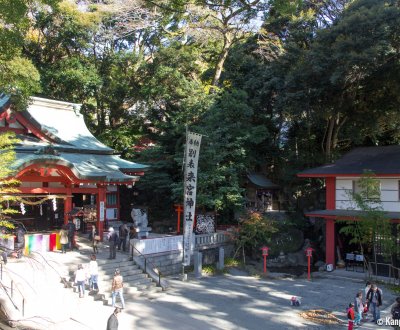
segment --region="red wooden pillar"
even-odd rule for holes
[[[70,215],[69,215],[72,210],[72,190],[71,186],[68,186],[66,189],[66,194],[67,196],[65,200],[64,201],[64,224],[67,224],[70,217]]]
[[[98,186],[97,191],[98,189],[97,198],[97,226],[100,237],[103,238],[104,227],[104,223],[106,214],[105,210],[106,206],[106,188],[104,187]]]
[[[333,219],[326,219],[326,264],[331,264],[335,267],[335,220]]]
[[[335,269],[335,219],[326,219],[326,264],[332,264]],[[334,210],[336,207],[336,177],[326,177],[326,210]]]

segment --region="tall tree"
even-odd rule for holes
[[[14,107],[21,108],[26,104],[28,97],[39,90],[39,74],[29,59],[23,56],[21,52],[25,39],[27,33],[31,25],[31,21],[29,16],[33,1],[25,0],[5,0],[1,1],[0,22],[0,90],[5,93],[12,95]],[[44,0],[35,2],[36,3],[53,6],[59,1],[55,0]]]

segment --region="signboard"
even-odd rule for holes
[[[191,245],[192,239],[193,225],[195,216],[196,202],[197,176],[199,154],[202,135],[190,132],[188,132],[186,139],[185,159],[184,184],[184,224],[183,247],[183,265],[186,266],[190,265]]]
[[[99,204],[99,213],[100,211],[99,217],[99,221],[104,221],[105,207],[105,203],[104,201],[100,201]]]

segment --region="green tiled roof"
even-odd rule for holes
[[[57,155],[43,154],[29,153],[18,151],[16,153],[16,160],[13,165],[13,168],[17,170],[21,169],[33,164],[38,164],[61,165],[70,168],[75,175],[80,179],[107,182],[130,182],[138,177],[125,174],[121,172],[121,169],[127,170],[132,172],[144,170],[147,166],[123,160],[115,155],[105,155],[74,153],[60,153]]]
[[[113,150],[99,141],[90,133],[80,112],[80,105],[71,103],[33,97],[26,111],[20,113],[30,122],[33,127],[41,131],[50,141],[55,141],[52,144],[31,134],[26,135],[22,134],[18,136],[20,142],[15,146],[16,160],[13,166],[17,171],[33,164],[39,164],[60,165],[68,167],[80,180],[92,180],[96,182],[131,182],[137,178],[122,172],[143,172],[148,166],[121,159]],[[0,108],[9,101],[9,97],[0,93]]]
[[[40,98],[32,97],[31,103],[23,114],[32,124],[40,129],[44,134],[57,143],[69,145],[76,148],[112,154],[113,150],[96,139],[90,132],[87,127],[82,114],[80,112],[81,105],[77,104]]]

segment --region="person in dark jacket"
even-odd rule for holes
[[[69,219],[67,226],[68,236],[68,240],[70,247],[71,252],[75,247],[75,235],[76,227],[74,223],[73,224],[72,219]]]
[[[124,223],[120,225],[119,230],[119,237],[118,250],[121,250],[121,245],[123,251],[126,252],[126,240],[128,236],[129,232],[129,230],[126,224]]]
[[[118,235],[114,230],[112,226],[111,228],[110,226],[108,235],[109,249],[110,255],[108,259],[116,259],[116,250],[118,243]]]
[[[382,291],[374,284],[372,284],[370,289],[368,292],[366,299],[368,300],[371,312],[372,312],[373,318],[372,322],[378,322],[376,321],[380,319],[380,307],[382,304]]]
[[[108,319],[107,324],[107,330],[118,330],[118,315],[121,311],[121,309],[116,307],[113,313]]]

